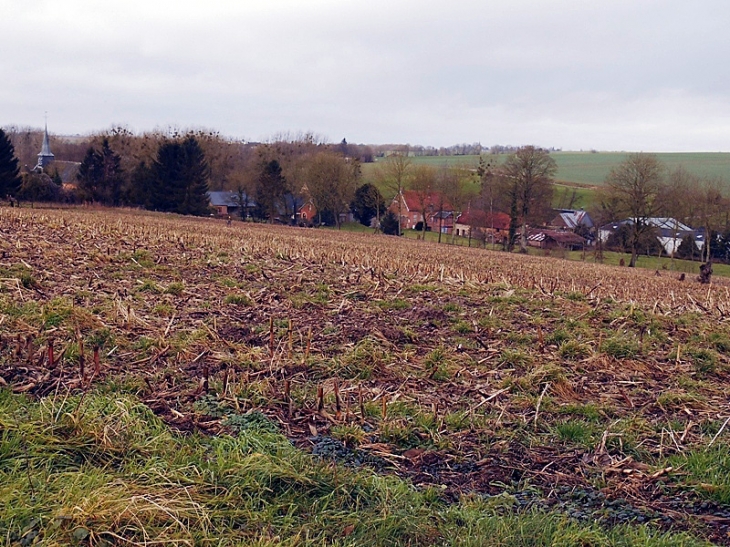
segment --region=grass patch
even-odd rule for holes
[[[554,425],[555,432],[559,440],[566,443],[580,445],[589,448],[593,446],[597,439],[597,434],[595,425],[582,420],[570,420]]]
[[[717,370],[719,361],[718,354],[713,350],[705,348],[689,347],[684,352],[685,356],[690,358],[695,371],[701,374],[714,374]]]
[[[608,355],[617,359],[627,359],[636,357],[640,352],[639,344],[635,339],[624,334],[622,335],[618,335],[605,339],[600,346],[600,350],[607,355]]]
[[[679,467],[687,476],[683,478],[683,482],[695,488],[701,496],[725,505],[730,504],[730,456],[725,442],[719,442],[712,447],[694,450],[688,453],[674,456],[669,459],[670,464]]]
[[[376,302],[376,305],[383,310],[402,310],[410,308],[411,304],[407,300],[399,298],[397,298],[390,300],[380,300]]]
[[[228,305],[237,306],[249,306],[253,305],[253,302],[249,296],[245,294],[241,293],[233,293],[225,296],[224,300],[224,304]]]
[[[451,370],[453,363],[453,359],[444,348],[439,347],[431,351],[426,357],[424,361],[424,366],[429,378],[439,381],[445,381],[450,379],[452,375]]]
[[[379,339],[368,337],[361,340],[348,352],[344,355],[339,362],[330,373],[347,379],[359,379],[364,380],[369,379],[386,367],[391,358],[390,353]]]
[[[574,340],[566,340],[559,345],[558,354],[563,358],[569,360],[579,360],[588,357],[592,354],[592,350],[587,344]]]
[[[505,348],[501,353],[499,359],[500,365],[508,367],[521,368],[530,364],[533,359],[531,355],[524,350],[518,349]]]
[[[176,296],[181,296],[183,293],[185,287],[184,283],[180,282],[172,282],[165,288],[164,293],[169,294]]]

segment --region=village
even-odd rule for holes
[[[406,190],[393,198],[387,209],[400,219],[401,230],[421,231],[425,220],[427,232],[435,232],[448,236],[452,235],[494,247],[503,247],[509,236],[510,218],[506,213],[468,207],[466,211],[461,212],[455,209],[444,195],[436,192],[430,192],[424,197],[414,190]],[[530,227],[527,236],[528,246],[539,249],[575,251],[594,248],[598,245],[606,245],[612,236],[631,223],[632,219],[622,219],[596,227],[588,211],[580,209],[556,209],[554,217],[543,226]],[[674,218],[652,217],[645,219],[664,255],[673,256],[688,237],[693,241],[698,254],[703,250],[705,241],[704,227],[695,229]],[[256,205],[252,197],[245,195],[243,201],[238,193],[229,191],[208,191],[210,203],[218,217],[253,220],[252,211]],[[296,210],[294,218],[286,219],[283,208],[275,221],[279,223],[310,227],[314,226],[317,220],[317,210],[311,200],[304,201]],[[352,212],[342,214],[341,223],[357,222]],[[378,220],[373,216],[370,228],[377,229]],[[290,203],[297,203],[297,199],[291,195]]]
[[[508,214],[505,200],[494,196],[494,187],[486,200],[484,173],[475,168],[449,180],[452,185],[464,185],[463,179],[473,178],[482,183],[476,194],[465,194],[447,186],[439,191],[438,171],[429,172],[405,159],[404,166],[415,172],[397,185],[389,185],[380,171],[380,185],[371,184],[372,176],[364,180],[361,174],[347,175],[356,148],[338,145],[341,156],[335,155],[329,146],[309,146],[297,165],[299,173],[287,166],[286,143],[280,143],[274,156],[262,145],[258,155],[275,158],[262,161],[265,169],[274,168],[272,173],[251,174],[252,180],[234,190],[210,189],[222,185],[211,178],[210,161],[200,173],[209,178],[198,199],[200,204],[187,212],[194,214],[210,214],[229,221],[259,221],[303,227],[335,226],[346,229],[359,224],[387,234],[412,234],[419,238],[445,243],[508,250],[524,235],[524,247],[560,256],[572,251],[601,253],[605,250],[624,252],[632,248],[641,255],[724,261],[728,254],[723,232],[717,228],[714,234],[716,243],[706,248],[707,230],[705,226],[692,227],[682,218],[667,216],[607,216],[607,211],[578,208],[554,208],[543,200],[550,200],[552,192],[532,198],[531,209],[540,211],[539,215]],[[23,183],[15,194],[19,198],[34,201],[64,201],[115,205],[134,204],[131,190],[124,190],[124,175],[121,166],[124,154],[114,152],[114,139],[104,140],[98,167],[93,167],[88,161],[97,157],[94,146],[89,148],[82,162],[59,159],[52,152],[48,130],[46,126],[35,167],[22,169]],[[319,155],[340,169],[323,182],[314,176],[301,173],[301,164]],[[325,186],[325,195],[340,194],[337,200],[317,198],[313,190],[318,186]],[[397,155],[376,162],[376,170],[401,157]],[[109,185],[117,185],[116,198],[109,199]],[[387,202],[380,191],[395,193]],[[143,187],[136,193],[149,194],[150,190]],[[537,150],[548,160],[548,153]],[[641,225],[640,238],[636,226]]]

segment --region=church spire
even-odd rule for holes
[[[44,135],[41,151],[38,155],[38,162],[35,169],[42,171],[49,164],[54,161],[55,157],[53,153],[51,152],[47,127],[47,118],[46,121]]]

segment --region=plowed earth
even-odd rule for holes
[[[688,529],[719,544],[730,545],[730,508],[703,495],[702,487],[670,458],[712,444],[726,445],[728,434],[717,428],[730,413],[728,281],[719,279],[711,287],[645,271],[605,267],[435,245],[380,236],[240,224],[109,211],[57,211],[0,209],[0,385],[41,398],[97,387],[132,391],[178,431],[231,432],[235,419],[256,410],[265,413],[297,446],[351,465],[367,465],[408,478],[416,485],[436,485],[448,500],[469,493],[494,496],[508,491],[515,508],[536,506],[606,523],[651,521],[667,529]]]

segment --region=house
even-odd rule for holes
[[[66,188],[74,187],[77,182],[77,176],[82,162],[78,162],[59,160],[55,160],[53,163],[53,168],[60,178],[63,186]]]
[[[297,221],[297,214],[299,210],[305,202],[304,196],[290,192],[288,192],[283,195],[281,199],[276,200],[274,204],[275,214],[272,220],[277,223],[289,225],[295,225]]]
[[[300,207],[297,212],[297,220],[302,224],[313,224],[314,221],[317,214],[317,210],[312,200],[309,200]]]
[[[389,209],[395,214],[400,216],[401,229],[414,229],[417,224],[424,221],[424,211],[427,225],[435,228],[434,219],[437,224],[439,220],[438,216],[444,212],[453,212],[453,208],[447,198],[440,192],[432,192],[424,193],[411,190],[407,190],[400,193],[394,197]]]
[[[586,245],[586,240],[582,237],[572,232],[546,229],[533,229],[528,232],[527,239],[527,244],[530,246],[545,249],[555,249],[578,250],[582,249]]]
[[[457,218],[454,227],[456,236],[471,237],[478,237],[477,232],[493,236],[496,241],[500,241],[509,233],[510,218],[507,214],[500,212],[496,212],[490,213],[482,210],[469,208],[466,212],[460,214]]]
[[[455,222],[455,213],[452,211],[438,211],[429,217],[427,223],[433,230],[439,231],[443,234],[449,234],[453,233]]]
[[[681,244],[682,240],[689,236],[693,238],[696,246],[700,251],[704,247],[705,239],[704,229],[694,229],[674,218],[660,217],[645,218],[645,223],[654,228],[656,232],[658,240],[667,255],[673,255]],[[626,219],[601,226],[598,230],[598,238],[601,242],[605,243],[611,235],[617,231],[621,226],[633,224],[633,219]]]
[[[582,228],[590,230],[594,227],[593,221],[588,213],[583,210],[559,209],[555,211],[558,213],[547,225],[557,230],[565,230],[574,231],[579,228]]]
[[[241,213],[242,207],[246,214],[241,216],[247,216],[251,209],[255,206],[255,202],[244,192],[240,193],[231,191],[211,191],[207,193],[210,205],[216,209],[216,215],[221,216],[235,215]]]

